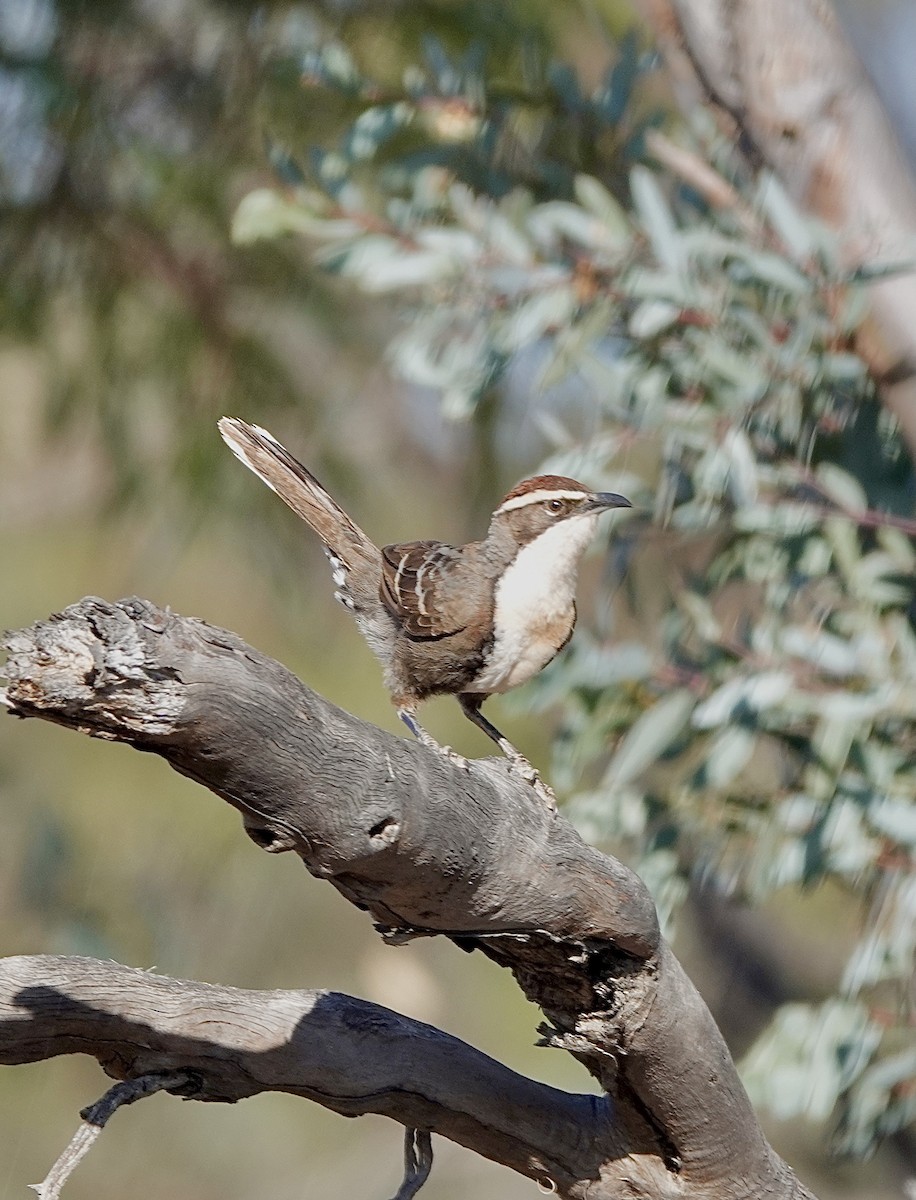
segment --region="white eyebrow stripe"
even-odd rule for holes
[[[539,503],[555,498],[563,500],[580,501],[587,498],[588,493],[583,491],[548,489],[541,489],[517,496],[507,500],[496,510],[496,514],[512,511],[530,504]]]

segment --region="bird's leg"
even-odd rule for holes
[[[458,695],[459,703],[465,715],[480,729],[497,744],[510,763],[513,770],[531,786],[551,811],[557,811],[556,797],[552,789],[544,782],[539,773],[527,759],[480,711],[485,696],[478,693],[468,693]]]
[[[469,769],[468,760],[448,747],[441,744],[426,730],[417,721],[414,708],[398,705],[397,710],[398,715],[410,731],[421,744],[441,755],[457,766],[465,770]]]

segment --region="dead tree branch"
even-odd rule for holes
[[[432,1130],[534,1178],[549,1176],[566,1188],[586,1170],[599,1168],[609,1109],[593,1096],[568,1094],[527,1079],[450,1035],[371,1003],[337,993],[318,991],[251,991],[167,978],[118,964],[79,957],[33,956],[0,959],[0,1062],[12,1065],[74,1052],[92,1054],[109,1075],[123,1080],[181,1071],[189,1082],[168,1089],[184,1097],[227,1104],[270,1090],[303,1096],[345,1116],[381,1113],[409,1127]]]
[[[811,1197],[766,1141],[711,1015],[658,931],[652,899],[632,871],[585,845],[567,821],[549,812],[500,760],[479,760],[465,773],[423,747],[370,726],[329,704],[234,635],[135,599],[113,604],[91,598],[9,637],[7,705],[18,716],[35,716],[155,753],[235,806],[255,842],[271,852],[293,850],[308,868],[372,915],[393,940],[437,932],[506,966],[548,1019],[544,1040],[573,1054],[601,1084],[606,1100],[564,1095],[525,1080],[444,1034],[354,999],[307,993],[246,993],[174,981],[84,960],[57,960],[39,986],[18,984],[9,1001],[18,1017],[4,1026],[6,1062],[86,1049],[86,1023],[98,1020],[108,1031],[99,1061],[118,1078],[172,1068],[199,1075],[201,1099],[230,1099],[281,1083],[339,1111],[382,1111],[414,1129],[434,1129],[529,1176],[551,1178],[562,1196],[751,1198]],[[31,972],[47,970],[47,960],[25,959]],[[114,989],[97,972],[119,971]]]

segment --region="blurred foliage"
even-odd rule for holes
[[[212,439],[212,420],[225,411],[244,411],[255,398],[262,421],[294,405],[302,423],[319,421],[322,398],[314,378],[296,366],[295,334],[264,336],[278,305],[296,301],[306,324],[329,330],[342,355],[374,357],[372,320],[353,321],[352,297],[326,276],[307,269],[299,247],[264,241],[254,249],[235,251],[224,235],[236,200],[270,164],[283,174],[284,145],[302,138],[334,140],[367,100],[349,74],[345,41],[363,44],[391,77],[375,86],[375,109],[396,127],[399,105],[388,93],[425,98],[417,81],[401,90],[400,71],[425,42],[443,85],[424,115],[447,142],[461,148],[464,98],[446,76],[444,51],[425,32],[432,26],[456,42],[470,25],[482,32],[491,55],[505,64],[523,63],[520,78],[542,78],[554,15],[545,0],[493,6],[476,1],[385,5],[258,3],[253,0],[184,0],[169,4],[0,0],[0,326],[6,336],[42,349],[53,389],[45,412],[53,433],[89,428],[105,456],[106,499],[112,509],[151,501],[167,483],[199,501],[212,500],[234,471]],[[530,104],[514,103],[508,89],[492,161],[502,163],[503,189],[534,171],[568,173],[569,138],[577,138],[579,164],[587,166],[593,147],[587,119],[571,111],[553,167],[547,168],[537,88]],[[555,87],[573,94],[576,80],[567,70]],[[361,153],[362,131],[355,127],[346,152]],[[335,53],[318,54],[332,32],[340,37]],[[461,69],[469,79],[478,67],[473,53]],[[336,158],[330,155],[323,171],[330,180]]]
[[[747,1058],[746,1078],[757,1099],[782,1116],[834,1117],[837,1149],[860,1156],[913,1117],[912,970],[916,924],[916,736],[913,467],[850,342],[865,309],[867,269],[851,275],[828,234],[796,211],[773,178],[756,178],[699,114],[682,130],[661,112],[654,56],[633,33],[612,38],[602,22],[612,3],[570,8],[536,0],[397,3],[99,0],[0,0],[0,319],[7,344],[26,342],[42,354],[52,392],[46,415],[54,432],[90,429],[100,444],[111,509],[176,497],[182,512],[200,511],[238,472],[212,431],[215,417],[233,409],[267,424],[294,405],[303,427],[321,420],[328,382],[295,368],[295,351],[312,325],[332,331],[339,358],[372,357],[397,320],[388,355],[412,395],[489,436],[497,413],[515,441],[533,424],[552,450],[545,466],[628,492],[640,508],[617,525],[602,567],[610,607],[586,615],[570,649],[514,703],[562,712],[552,775],[585,835],[627,857],[646,879],[670,928],[692,884],[749,902],[831,881],[861,902],[861,929],[836,995],[819,1005],[785,1005]],[[69,848],[57,820],[38,824],[26,873],[43,881],[30,905],[65,906]],[[561,59],[573,36],[611,64],[591,82]],[[284,342],[262,336],[280,307],[303,318]],[[89,920],[67,943],[93,950]],[[659,172],[657,158],[681,164],[679,176]]]
[[[911,462],[851,343],[866,306],[865,283],[882,265],[849,272],[830,234],[796,211],[774,177],[754,177],[697,115],[692,129],[678,131],[679,179],[648,166],[646,133],[659,124],[639,85],[650,60],[630,36],[598,88],[586,93],[570,70],[521,56],[513,79],[493,71],[475,44],[456,53],[429,37],[420,63],[406,67],[400,90],[371,78],[340,40],[310,49],[300,65],[308,84],[361,102],[350,125],[331,148],[271,147],[279,183],[251,190],[237,207],[232,230],[240,244],[305,235],[324,268],[400,306],[402,326],[390,345],[390,360],[406,381],[437,394],[450,417],[467,420],[527,362],[552,403],[540,419],[555,448],[543,467],[627,492],[639,506],[613,538],[605,569],[618,600],[518,702],[563,707],[553,780],[571,796],[568,809],[589,837],[623,849],[652,888],[669,927],[692,882],[757,904],[774,891],[836,881],[862,899],[861,933],[835,996],[818,1006],[786,1005],[747,1059],[746,1078],[755,1095],[784,1117],[838,1115],[836,1149],[861,1156],[914,1117],[911,980],[916,934],[916,637],[912,625],[916,561]],[[669,135],[656,133],[653,145],[672,159]],[[581,388],[585,381],[590,419],[583,434]]]
[[[4,1],[1,12],[0,104],[7,114],[0,130],[0,271],[0,321],[5,332],[44,348],[53,385],[47,415],[53,430],[62,434],[75,424],[93,429],[112,474],[111,505],[153,496],[163,480],[153,465],[160,456],[181,487],[202,490],[211,474],[200,467],[209,456],[203,422],[180,421],[192,409],[209,416],[257,390],[268,407],[291,403],[294,392],[283,366],[234,316],[231,299],[242,277],[223,249],[227,186],[235,174],[256,163],[249,121],[231,120],[252,97],[257,41],[245,38],[245,6],[227,6],[195,26],[191,12],[155,21],[138,5],[57,5],[50,0]],[[259,260],[273,274],[290,276],[282,255],[272,253]],[[258,266],[246,263],[247,284]]]

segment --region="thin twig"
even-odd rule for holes
[[[427,1180],[431,1171],[433,1156],[430,1131],[407,1127],[404,1136],[404,1178],[394,1200],[412,1200]]]
[[[761,225],[736,189],[702,158],[688,149],[678,145],[658,129],[649,129],[645,135],[646,147],[651,155],[705,198],[714,209],[732,211],[745,233],[751,236],[759,236],[762,231]]]
[[[67,1179],[95,1142],[110,1118],[119,1108],[162,1090],[181,1087],[189,1081],[189,1076],[183,1072],[176,1071],[161,1073],[149,1074],[115,1084],[98,1101],[81,1112],[82,1123],[66,1148],[53,1165],[45,1179],[39,1184],[29,1185],[42,1200],[57,1200]]]
[[[825,519],[833,517],[843,517],[861,527],[878,529],[886,527],[896,529],[912,537],[916,536],[916,519],[904,517],[874,509],[855,510],[843,505],[834,498],[815,474],[805,467],[798,470],[798,479],[802,484],[815,490],[836,507],[809,505],[810,509]]]

